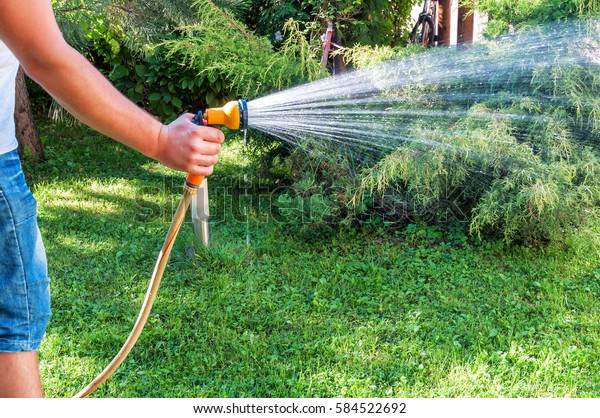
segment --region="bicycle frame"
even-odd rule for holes
[[[427,47],[434,46],[437,44],[438,29],[437,18],[437,8],[438,0],[424,0],[423,4],[423,8],[414,27],[409,39],[409,43],[421,43]]]
[[[438,22],[438,10],[439,0],[425,0],[424,9],[424,13],[426,13],[430,16],[434,23],[434,42],[437,47],[438,31],[439,27]]]
[[[424,0],[423,11],[422,9],[421,16],[431,15],[430,14],[429,12],[430,8],[431,0]]]

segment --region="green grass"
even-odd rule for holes
[[[395,232],[369,225],[353,229],[296,225],[267,219],[265,199],[257,204],[258,187],[252,189],[251,223],[243,223],[244,197],[237,178],[249,170],[237,146],[229,145],[211,181],[214,220],[212,249],[198,248],[193,258],[185,250],[194,244],[189,222],[183,229],[173,251],[153,313],[140,340],[120,369],[94,396],[131,397],[600,397],[600,260],[592,245],[539,249],[504,245],[495,241],[479,242],[465,236],[458,227],[445,231],[418,226]],[[40,353],[42,375],[47,397],[73,396],[109,362],[125,340],[135,320],[153,266],[179,195],[183,176],[172,172],[84,128],[62,128],[46,124],[42,128],[49,160],[26,170],[39,202],[39,220],[47,250],[52,281],[53,317]]]

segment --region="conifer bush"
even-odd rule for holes
[[[376,159],[359,156],[353,160],[354,169],[336,168],[345,173],[345,184],[334,183],[326,173],[333,169],[331,164],[323,165],[321,171],[304,172],[317,180],[312,189],[320,193],[327,190],[337,196],[346,196],[352,191],[352,199],[330,199],[330,205],[340,202],[351,205],[354,210],[329,210],[331,222],[372,219],[374,214],[388,224],[464,222],[474,235],[498,235],[510,242],[538,243],[565,240],[576,234],[597,234],[600,217],[600,116],[600,69],[598,60],[598,21],[592,20],[584,24],[556,26],[525,32],[508,41],[486,43],[464,51],[402,51],[403,62],[413,62],[415,73],[432,71],[432,76],[382,93],[399,99],[390,101],[396,109],[413,109],[416,115],[404,127],[390,126],[388,132],[401,132],[415,141],[399,141],[395,150]],[[527,54],[533,44],[552,45],[552,39],[558,35],[583,40],[564,48],[548,47],[543,60]],[[361,69],[370,67],[364,57],[376,55],[378,50],[352,50],[353,64]],[[451,70],[441,72],[436,82],[435,65],[422,64],[434,61],[457,63],[460,75],[450,76]],[[383,84],[389,78],[403,75],[379,72]],[[345,150],[341,147],[331,153],[341,155]],[[306,158],[312,158],[315,152],[306,152]],[[380,52],[387,57],[391,53],[385,49]],[[343,159],[337,157],[338,164],[344,166]]]
[[[106,74],[111,81],[132,100],[165,120],[171,120],[183,112],[218,106],[241,95],[248,99],[306,81],[321,77],[325,74],[312,47],[308,45],[296,22],[290,21],[283,27],[287,39],[277,52],[267,38],[255,35],[227,9],[222,9],[209,0],[178,0],[174,2],[158,2],[152,5],[138,2],[123,4],[110,0],[101,0],[96,4],[82,6],[78,0],[54,0],[58,18],[70,41],[93,61],[94,65]]]

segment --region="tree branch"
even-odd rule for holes
[[[253,40],[247,32],[229,16],[222,10],[210,0],[206,1],[215,9],[233,26],[241,33],[251,42],[255,42]]]

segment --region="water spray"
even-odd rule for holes
[[[157,294],[162,277],[177,235],[182,225],[188,208],[203,180],[204,176],[188,174],[183,189],[183,195],[175,213],[155,265],[149,284],[147,292],[135,324],[126,341],[120,350],[106,368],[83,389],[75,395],[75,398],[83,398],[88,396],[104,383],[118,368],[126,358],[136,343],[147,321]],[[236,101],[232,101],[220,108],[208,109],[204,112],[198,112],[193,121],[198,125],[213,126],[224,126],[234,130],[246,130],[248,123],[248,115],[246,101],[240,98]]]

